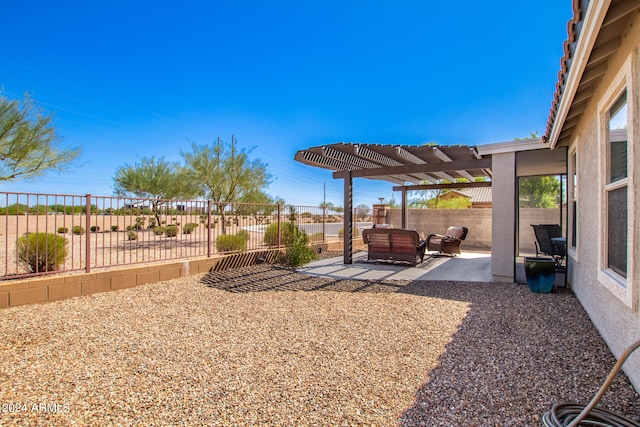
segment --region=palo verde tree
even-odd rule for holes
[[[232,135],[231,144],[225,143],[218,138],[216,143],[205,145],[192,144],[191,152],[181,152],[188,172],[188,179],[194,188],[200,189],[200,196],[210,199],[215,203],[222,222],[222,232],[226,235],[225,208],[229,203],[240,201],[252,191],[266,189],[272,176],[267,172],[266,164],[257,159],[251,160],[249,155],[253,149],[242,148],[238,150]]]
[[[46,115],[41,108],[36,105],[29,95],[25,95],[24,101],[11,100],[0,94],[0,181],[10,181],[38,176],[55,169],[61,171],[80,155],[80,149],[61,149],[58,145],[59,138],[53,124],[53,115]]]
[[[356,207],[356,217],[362,221],[364,221],[369,215],[371,211],[370,207],[365,204],[361,204]]]
[[[115,194],[122,196],[131,196],[150,199],[156,222],[159,226],[160,222],[159,209],[172,199],[183,198],[189,198],[197,193],[187,184],[186,175],[183,168],[176,162],[169,162],[162,157],[158,159],[145,157],[132,166],[126,164],[118,168],[113,178]]]
[[[284,206],[285,204],[285,200],[279,197],[273,198],[261,189],[251,189],[244,193],[238,200],[239,204],[235,206],[235,214],[238,215],[253,216],[259,224],[266,222],[268,218],[275,214],[278,209],[277,205]]]

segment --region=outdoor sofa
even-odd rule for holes
[[[380,260],[400,262],[407,262],[414,266],[423,261],[425,250],[425,241],[421,241],[418,233],[414,230],[387,228],[373,228],[363,230],[363,240],[368,246],[368,260]]]

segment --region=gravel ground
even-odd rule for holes
[[[541,415],[555,403],[565,400],[588,402],[616,362],[572,293],[533,294],[523,285],[509,284],[335,280],[308,276],[279,266],[260,265],[247,268],[168,281],[125,290],[39,305],[0,310],[0,425],[127,425],[299,426],[541,426]],[[619,374],[601,404],[610,409],[636,418],[640,413],[640,400],[624,375]]]

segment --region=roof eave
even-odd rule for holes
[[[548,147],[541,138],[534,138],[530,139],[515,140],[503,142],[478,145],[477,150],[481,156],[489,156],[495,154],[509,153],[513,152],[526,151],[541,149],[547,149]]]
[[[547,142],[552,150],[556,147],[563,125],[573,101],[591,53],[596,41],[607,12],[612,0],[603,0],[601,1],[590,1],[586,12],[579,38],[576,43],[576,48],[571,60],[571,67],[569,68],[565,86],[560,99]]]

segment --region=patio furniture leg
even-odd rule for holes
[[[419,245],[417,249],[417,251],[420,256],[420,261],[422,264],[426,250],[427,242],[426,240],[421,240]]]

